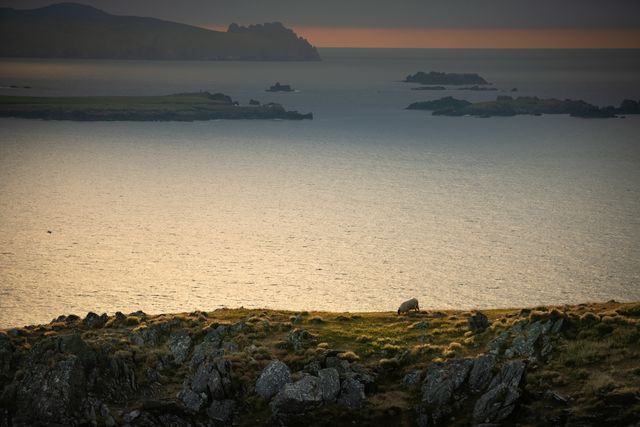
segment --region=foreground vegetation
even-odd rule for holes
[[[241,106],[226,95],[220,93],[212,94],[208,92],[195,92],[161,96],[113,96],[55,97],[0,96],[0,117],[32,118],[50,120],[101,121],[185,121],[227,119],[286,119],[293,120],[312,119],[312,114],[302,114],[295,111],[287,111],[279,104],[272,103],[261,105],[257,103],[247,106]]]
[[[341,313],[232,309],[176,314],[148,315],[142,312],[108,315],[61,316],[48,324],[0,331],[0,426],[44,424],[79,425],[263,425],[477,425],[552,425],[633,425],[640,417],[640,304],[611,302],[527,309],[486,310],[482,313],[463,311],[424,311],[401,316],[394,313]]]

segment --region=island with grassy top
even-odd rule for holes
[[[640,101],[624,99],[618,108],[613,106],[599,107],[581,100],[560,100],[552,98],[546,99],[535,97],[523,97],[499,96],[493,101],[471,102],[454,98],[449,96],[435,100],[411,103],[406,109],[411,110],[423,110],[432,111],[432,115],[455,116],[475,116],[482,117],[528,115],[557,114],[567,114],[573,117],[588,118],[612,118],[630,114],[640,114]]]
[[[431,71],[427,73],[420,71],[412,75],[408,75],[403,82],[414,83],[418,83],[426,85],[486,85],[490,84],[481,76],[475,73],[465,73],[461,74],[457,73],[450,73]]]
[[[0,96],[0,117],[7,117],[54,120],[95,121],[186,121],[228,119],[281,119],[292,120],[313,119],[312,113],[304,114],[294,111],[288,111],[280,104],[271,103],[242,106],[235,102],[228,96],[220,93],[194,92],[160,96],[103,96],[57,97]]]
[[[143,312],[106,314],[62,315],[46,324],[0,330],[0,426],[52,425],[143,426],[323,426],[382,425],[407,426],[551,426],[633,426],[640,417],[640,303],[602,303],[477,311],[429,310],[399,314],[394,312],[364,313],[299,312],[259,309],[224,309],[177,314],[150,315]]]

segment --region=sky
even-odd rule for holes
[[[613,48],[640,48],[640,0],[385,0],[75,0],[115,14],[147,16],[215,29],[223,29],[232,22],[245,24],[280,21],[318,47],[371,47],[540,48],[550,47]],[[0,0],[0,7],[33,8],[60,2],[47,0]]]

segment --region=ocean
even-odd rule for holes
[[[288,109],[314,113],[314,121],[108,122],[62,122],[0,118],[0,327],[47,322],[60,314],[143,310],[150,313],[190,311],[242,306],[303,310],[360,311],[395,310],[403,300],[416,296],[424,309],[504,307],[640,299],[640,116],[617,119],[579,119],[566,116],[528,116],[484,118],[431,116],[429,112],[403,110],[412,102],[450,96],[475,101],[502,95],[581,99],[599,105],[618,104],[623,98],[640,99],[640,50],[321,49],[322,63],[0,59],[0,95],[155,95],[202,90],[227,93],[244,105],[251,99],[282,103]],[[477,72],[499,91],[413,91],[403,78],[418,71]],[[295,87],[296,93],[265,93],[275,81]],[[32,87],[12,90],[11,85]]]

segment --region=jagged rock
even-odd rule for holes
[[[499,355],[504,347],[509,337],[509,332],[503,331],[497,335],[494,339],[490,341],[487,347],[490,353],[495,355]]]
[[[286,364],[278,360],[274,360],[268,365],[264,369],[256,382],[256,386],[255,389],[256,393],[266,399],[268,399],[277,394],[284,386],[286,384],[291,382],[291,374],[289,369]]]
[[[353,378],[347,378],[342,383],[338,403],[351,409],[356,409],[363,405],[366,399],[365,392],[365,385]]]
[[[316,377],[310,376],[305,376],[297,382],[286,384],[282,390],[273,398],[270,404],[273,414],[296,414],[305,412],[321,405],[323,400],[322,389],[320,384],[320,380]]]
[[[23,418],[32,422],[38,420],[47,424],[78,425],[77,419],[86,402],[86,379],[83,366],[79,357],[74,355],[68,355],[62,359],[55,362],[50,366],[46,363],[31,365],[25,371],[25,375],[17,386],[16,395],[17,418]],[[19,420],[14,420],[14,424],[20,425]]]
[[[489,326],[489,322],[487,316],[480,312],[477,312],[468,318],[468,325],[469,329],[473,332],[480,332],[485,330]]]
[[[99,315],[93,312],[89,312],[85,318],[82,322],[84,325],[90,328],[97,329],[103,327],[108,320],[108,315],[105,313]]]
[[[175,363],[182,364],[186,359],[189,353],[191,346],[192,340],[189,334],[185,331],[178,331],[173,333],[169,336],[168,343],[169,349],[174,357]]]
[[[221,357],[216,357],[207,359],[196,368],[191,378],[186,378],[183,388],[178,396],[186,408],[192,412],[199,412],[210,400],[223,400],[233,396],[231,362]]]
[[[527,357],[532,357],[535,352],[535,346],[542,333],[543,328],[541,323],[538,321],[528,325],[521,334],[517,335],[513,340],[511,348],[514,354],[517,355]]]
[[[233,419],[236,403],[234,400],[227,399],[219,401],[215,399],[208,408],[206,412],[209,418],[214,421],[221,423],[224,425],[230,425]]]
[[[422,370],[421,372],[420,368],[409,373],[403,378],[402,383],[407,386],[413,386],[419,383],[422,375]]]
[[[473,418],[476,423],[483,423],[498,422],[504,420],[511,414],[520,395],[518,389],[505,383],[501,383],[497,387],[492,388],[478,399],[475,404],[473,412]]]
[[[117,401],[126,400],[127,395],[134,392],[138,389],[135,372],[124,359],[117,358],[109,358],[104,369],[104,374],[99,377],[96,384],[100,389],[104,395],[110,396],[112,399]]]
[[[442,363],[434,363],[428,368],[427,373],[422,389],[422,400],[435,405],[445,405],[450,401],[454,393],[465,381],[474,362],[472,359],[464,358],[462,359],[455,359]]]
[[[179,400],[182,402],[187,410],[195,413],[199,412],[205,404],[205,400],[206,394],[202,393],[198,393],[188,388],[184,388],[178,395]]]
[[[496,363],[494,355],[481,355],[474,360],[473,367],[469,375],[469,385],[471,392],[478,393],[486,389],[490,382],[493,376],[492,370]]]
[[[312,334],[304,329],[300,329],[296,328],[288,333],[287,337],[287,341],[295,351],[301,350],[307,347],[316,341],[316,337]]]
[[[133,345],[143,346],[147,345],[152,346],[157,346],[159,343],[161,335],[161,332],[159,328],[156,324],[153,324],[148,326],[143,326],[136,329],[129,335],[129,340]]]
[[[322,397],[325,402],[335,401],[340,391],[340,380],[338,372],[335,368],[326,368],[318,371],[318,376],[322,393]]]
[[[212,341],[205,341],[195,346],[192,354],[191,363],[192,368],[195,368],[204,362],[205,359],[209,357],[221,357],[224,353],[224,351],[220,349],[220,340],[214,340]]]
[[[489,386],[489,390],[495,387],[499,384],[503,383],[513,387],[517,387],[519,385],[526,367],[523,361],[512,361],[504,364],[501,369],[499,373],[494,377]]]

